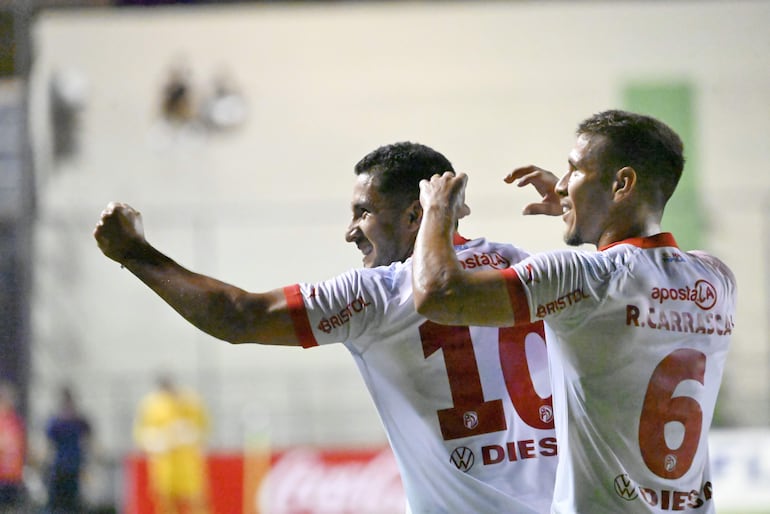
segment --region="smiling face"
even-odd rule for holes
[[[351,203],[352,218],[345,235],[346,241],[356,244],[363,255],[363,267],[376,267],[407,259],[412,253],[417,230],[419,226],[419,211],[414,203],[404,206],[401,202],[390,199],[378,190],[376,177],[368,173],[362,173],[356,176]]]
[[[557,182],[556,191],[562,198],[561,202],[564,213],[562,218],[566,225],[564,240],[569,245],[576,246],[587,243],[598,245],[600,240],[612,222],[611,215],[613,204],[612,179],[603,173],[602,153],[607,141],[603,135],[580,134],[574,147],[569,154],[569,171]]]

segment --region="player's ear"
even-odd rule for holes
[[[410,228],[419,229],[421,221],[423,211],[419,199],[412,202],[409,206],[406,211],[406,215]]]
[[[635,191],[637,183],[637,175],[635,169],[629,166],[626,166],[616,171],[613,184],[613,188],[614,200],[619,201],[625,199]]]

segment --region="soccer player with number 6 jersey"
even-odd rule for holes
[[[547,513],[550,508],[558,453],[553,425],[553,412],[542,321],[513,328],[445,326],[430,322],[416,312],[412,296],[410,257],[423,212],[418,197],[420,180],[453,168],[444,155],[416,143],[398,143],[373,150],[356,165],[351,220],[345,237],[363,253],[363,267],[321,282],[291,285],[263,293],[253,293],[185,269],[149,244],[142,233],[139,213],[126,204],[110,203],[93,233],[102,252],[128,269],[190,322],[207,333],[229,342],[313,347],[342,341],[352,354],[375,403],[400,470],[407,499],[407,511],[416,514],[458,514]],[[472,270],[505,270],[527,256],[515,246],[479,239],[467,240],[454,233],[454,248],[463,267]]]
[[[561,214],[566,227],[565,240],[569,245],[594,244],[599,251],[563,250],[534,255],[503,270],[467,274],[456,258],[451,239],[468,177],[446,173],[421,183],[423,218],[413,257],[414,296],[418,312],[439,323],[501,326],[545,320],[553,387],[553,405],[560,453],[552,512],[594,514],[685,512],[713,513],[716,486],[711,481],[707,440],[734,323],[736,288],[734,276],[724,263],[705,252],[680,250],[672,234],[660,232],[663,211],[680,178],[684,162],[681,139],[665,124],[648,116],[614,110],[597,114],[579,125],[576,143],[569,156],[569,170],[552,189],[552,173],[533,166],[516,169],[506,181],[535,185],[543,201],[528,206],[524,213]]]

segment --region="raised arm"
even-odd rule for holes
[[[122,265],[148,286],[185,319],[201,330],[217,338],[233,343],[252,342],[277,345],[298,345],[291,319],[282,290],[278,289],[263,293],[252,293],[210,277],[193,272],[183,267],[150,245],[144,237],[140,213],[128,205],[120,203],[110,203],[103,212],[94,232],[94,236],[100,249],[106,256]]]
[[[448,172],[420,183],[420,200],[423,207],[423,217],[416,241],[413,257],[413,284],[415,305],[418,312],[435,322],[452,325],[481,325],[504,326],[513,325],[513,314],[506,286],[501,274],[495,271],[465,272],[458,263],[452,243],[452,236],[458,215],[464,204],[464,193],[467,175]]]

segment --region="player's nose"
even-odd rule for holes
[[[358,239],[360,231],[359,231],[357,223],[355,221],[351,221],[345,232],[345,238],[346,242],[354,242]]]

